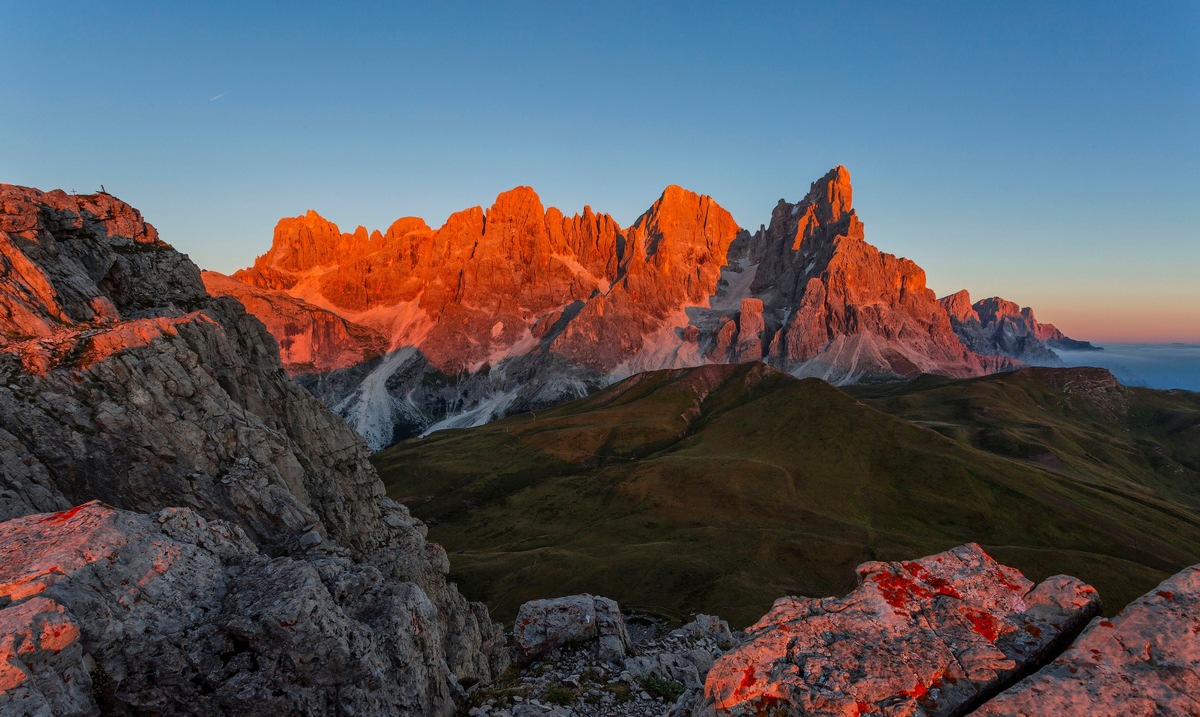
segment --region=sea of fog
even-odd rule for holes
[[[1169,344],[1102,344],[1103,351],[1071,351],[1054,349],[1066,366],[1091,366],[1105,368],[1111,371],[1122,384],[1160,389],[1180,388],[1192,391],[1200,391],[1200,344],[1173,343]]]

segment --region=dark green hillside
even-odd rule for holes
[[[909,384],[858,389],[856,398],[819,380],[797,380],[759,364],[655,372],[639,375],[583,400],[464,431],[450,431],[398,444],[374,457],[391,493],[432,525],[430,534],[452,554],[452,576],[469,596],[486,601],[500,618],[511,618],[522,601],[583,590],[614,597],[624,605],[675,615],[696,611],[716,612],[739,625],[750,623],[783,594],[841,594],[854,586],[854,567],[865,560],[915,557],[973,540],[1036,579],[1064,571],[1096,584],[1112,611],[1180,567],[1200,560],[1200,482],[1196,468],[1200,403],[1194,394],[1171,395],[1101,386],[1086,369],[1030,371],[965,381],[923,378]]]

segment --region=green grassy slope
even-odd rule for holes
[[[909,384],[857,389],[855,397],[815,379],[798,380],[755,363],[640,374],[583,400],[476,428],[406,441],[374,456],[391,496],[403,499],[451,554],[452,575],[467,595],[484,601],[505,620],[527,599],[588,591],[615,598],[625,606],[677,617],[693,611],[716,612],[740,627],[756,619],[782,594],[838,595],[854,587],[854,567],[865,560],[912,558],[973,540],[1036,580],[1055,573],[1070,573],[1097,585],[1111,612],[1184,565],[1200,561],[1200,396],[1124,389],[1100,390],[1087,369],[1025,371],[963,382],[925,377]]]

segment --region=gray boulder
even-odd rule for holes
[[[590,643],[597,658],[616,662],[624,657],[632,645],[617,603],[611,599],[584,594],[557,598],[528,601],[519,608],[514,631],[514,639],[519,658],[527,661],[556,648],[571,644]]]

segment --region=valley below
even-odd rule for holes
[[[697,611],[718,614],[740,627],[755,621],[780,595],[837,596],[855,588],[854,566],[867,561],[907,559],[972,541],[1033,579],[1068,573],[1098,587],[1109,615],[1184,566],[1200,560],[1200,395],[1124,387],[1103,369],[1031,368],[968,380],[923,376],[909,382],[837,388],[819,380],[794,378],[757,363],[659,371],[632,377],[584,399],[467,430],[448,430],[400,443],[371,457],[392,497],[407,504],[451,554],[451,579],[507,621],[524,601],[549,594],[592,592],[617,599],[623,606],[677,620]]]

